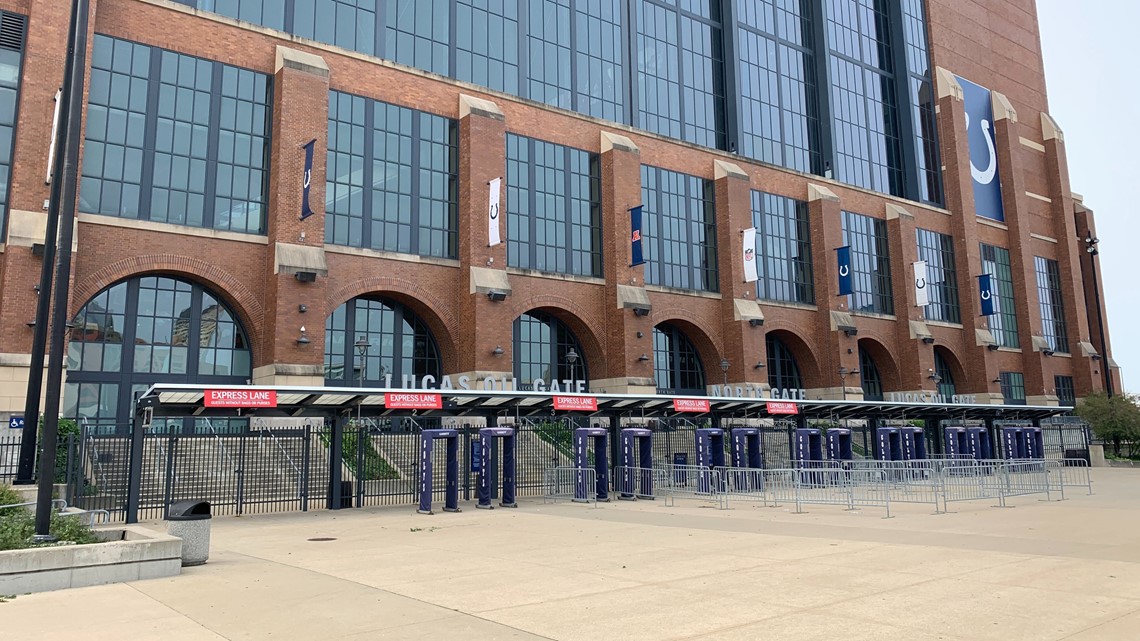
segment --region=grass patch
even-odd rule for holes
[[[364,481],[373,480],[396,480],[400,478],[399,472],[387,462],[374,446],[370,438],[360,438],[360,431],[346,429],[342,436],[342,459],[345,465],[351,470],[358,480]],[[329,432],[322,432],[320,436],[326,446],[331,445],[331,436]],[[363,448],[363,470],[357,469],[361,454],[358,448]]]

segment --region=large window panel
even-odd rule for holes
[[[815,304],[814,293],[810,233],[807,203],[781,196],[753,190],[751,194],[753,224],[756,228],[756,258],[758,270],[757,297],[763,300],[810,304]]]
[[[369,55],[376,55],[377,35],[379,31],[377,0],[292,0],[292,32],[299,36],[330,44]],[[265,0],[277,6],[285,7],[290,0]]]
[[[1057,261],[1038,256],[1034,259],[1043,335],[1052,350],[1058,353],[1069,353],[1069,343],[1067,335],[1059,266]]]
[[[888,238],[885,221],[867,216],[844,211],[842,215],[842,228],[844,243],[851,248],[851,265],[853,292],[849,297],[849,310],[854,311],[887,314],[894,314]]]
[[[386,298],[369,298],[363,297],[350,300],[336,309],[326,320],[325,333],[325,378],[328,385],[381,387],[388,385],[389,375],[393,386],[402,386],[404,376],[420,378],[427,375],[439,378],[443,370],[437,343],[425,322],[408,307]],[[365,346],[363,358],[356,344],[362,341]]]
[[[642,164],[643,246],[646,263],[645,276],[647,284],[693,290],[718,291],[715,203],[712,181]]]
[[[952,237],[947,235],[919,228],[916,231],[919,260],[926,261],[927,267],[927,290],[930,302],[924,309],[926,319],[952,323],[961,323],[961,316]]]
[[[458,163],[456,122],[447,118],[340,92],[332,91],[329,98],[329,121],[326,196],[326,243],[446,258],[457,256]]]
[[[451,40],[451,3],[447,0],[387,0],[386,5],[385,35],[383,57],[396,62],[446,76],[451,74],[449,44]]]
[[[1000,387],[1005,405],[1024,405],[1027,403],[1023,373],[1019,372],[999,372]]]
[[[10,194],[10,182],[22,66],[26,35],[27,20],[24,16],[0,10],[0,239],[5,238]]]
[[[265,233],[270,125],[270,79],[263,74],[97,34],[93,48],[86,137],[79,206],[82,212],[247,233]]]
[[[689,394],[703,395],[707,392],[705,374],[696,348],[682,330],[667,323],[653,327],[654,368],[655,377],[658,393]]]
[[[586,276],[602,277],[600,169],[597,154],[513,134],[507,134],[507,233],[508,265],[526,269]]]
[[[1020,348],[1020,341],[1014,302],[1014,290],[1009,250],[981,243],[982,272],[992,276],[994,314],[989,317],[989,328],[998,345],[1010,348]]]
[[[553,380],[589,380],[586,364],[582,356],[584,352],[577,338],[567,325],[551,315],[537,310],[533,310],[516,318],[512,325],[513,339],[513,374],[518,380],[518,389],[532,391],[534,379],[541,379],[549,384]],[[567,356],[572,352],[577,355],[572,363]]]
[[[943,194],[940,156],[936,123],[935,102],[927,44],[925,10],[923,0],[901,0],[907,68],[910,108],[912,112],[914,143],[917,168],[919,192],[917,198],[924,201],[939,204],[943,203]]]

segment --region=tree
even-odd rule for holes
[[[1140,409],[1135,395],[1120,394],[1110,397],[1102,393],[1089,396],[1081,400],[1075,408],[1075,413],[1090,424],[1097,437],[1104,441],[1113,443],[1114,455],[1120,456],[1121,444],[1125,442],[1132,443],[1140,439]]]

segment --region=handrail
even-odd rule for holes
[[[208,417],[202,417],[201,420],[203,420],[214,437],[214,441],[224,456],[230,463],[233,467],[234,472],[239,472],[240,468],[223,444],[219,434]]]

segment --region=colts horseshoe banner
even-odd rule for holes
[[[492,247],[501,243],[500,228],[500,199],[501,177],[490,180],[489,187],[488,234],[488,246]]]
[[[991,90],[959,77],[958,81],[963,91],[966,124],[975,210],[976,215],[999,221],[1004,221],[1004,215],[997,154],[995,147],[994,121]]]
[[[913,263],[914,282],[916,303],[916,307],[924,307],[930,304],[929,290],[927,276],[927,265],[926,261],[918,261]]]
[[[981,315],[984,316],[994,315],[996,310],[994,304],[993,281],[991,273],[978,276],[981,307]]]
[[[851,255],[850,246],[844,246],[836,249],[837,257],[839,284],[838,296],[850,295],[853,291],[853,280],[851,272]]]

